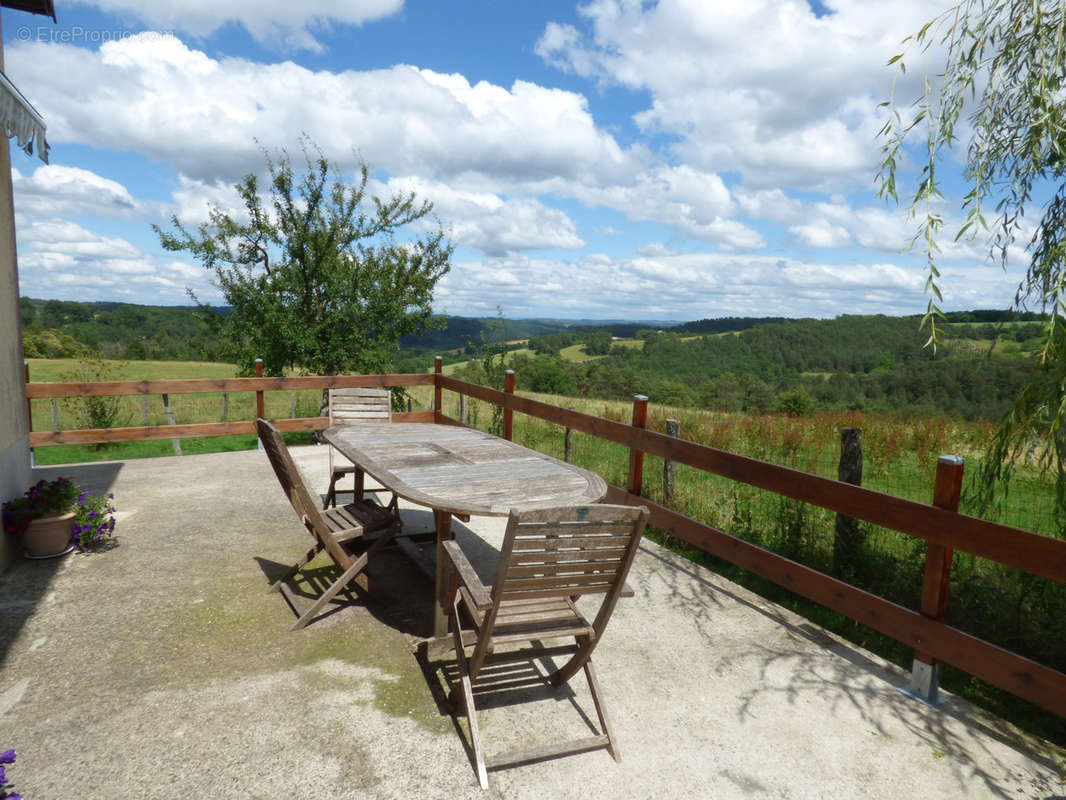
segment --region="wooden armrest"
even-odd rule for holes
[[[481,610],[491,607],[492,601],[489,593],[458,544],[455,540],[447,540],[442,543],[444,552],[458,575],[462,583],[467,589],[477,608]]]

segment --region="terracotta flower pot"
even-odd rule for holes
[[[23,542],[26,558],[44,558],[66,554],[72,549],[72,523],[75,515],[73,511],[62,515],[41,517],[30,521],[28,527],[23,534]]]

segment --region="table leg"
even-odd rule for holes
[[[445,607],[447,599],[443,594],[447,591],[446,578],[444,573],[446,560],[443,550],[443,542],[455,538],[451,528],[451,513],[434,509],[434,518],[437,540],[436,551],[435,592],[433,637],[443,637],[448,635],[448,616]]]
[[[356,503],[362,500],[364,496],[365,476],[365,472],[361,469],[357,467],[354,473],[353,498],[353,503]]]

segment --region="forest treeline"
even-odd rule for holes
[[[606,356],[577,364],[558,358],[553,341],[532,356],[513,357],[518,388],[559,394],[622,399],[641,392],[659,403],[732,411],[761,412],[777,410],[800,414],[819,409],[861,409],[903,412],[916,415],[948,414],[971,418],[996,418],[1005,412],[1032,370],[1041,328],[1040,321],[982,321],[990,317],[964,312],[945,327],[945,340],[935,353],[925,343],[918,317],[844,316],[831,320],[793,320],[765,323],[727,334],[688,336],[675,330],[639,332],[644,347],[611,346]]]
[[[509,355],[519,388],[562,395],[623,399],[639,392],[665,404],[757,413],[778,410],[800,414],[819,409],[858,409],[995,418],[1004,413],[1032,369],[1043,317],[1032,313],[980,310],[948,313],[943,345],[935,352],[925,347],[918,317],[844,316],[830,320],[738,317],[700,320],[660,329],[637,323],[572,324],[565,321],[444,317],[445,326],[418,337],[405,337],[394,363],[398,371],[430,370],[434,354],[444,354],[446,362],[476,359],[465,373],[475,380],[484,378],[478,353],[529,346],[534,355]],[[230,353],[207,316],[198,308],[21,298],[25,356],[51,358],[94,355],[116,359],[227,361]],[[560,356],[562,349],[576,345],[591,359],[575,363]],[[618,343],[618,337],[641,339],[639,348]]]
[[[231,355],[211,322],[210,314],[226,316],[228,307],[214,307],[209,314],[194,306],[153,306],[111,302],[90,302],[47,300],[22,297],[20,303],[25,353],[28,358],[76,357],[92,353],[110,359],[144,360],[183,360],[228,361]],[[481,333],[489,330],[497,319],[444,316],[444,327],[429,330],[419,336],[402,336],[396,364],[418,356],[439,354],[460,357],[473,344],[481,343]],[[556,320],[508,320],[507,325],[508,338],[525,339],[566,330],[574,324]]]

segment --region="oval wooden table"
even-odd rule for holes
[[[326,429],[323,437],[357,467],[403,499],[433,509],[437,541],[435,573],[436,597],[434,620],[434,639],[447,636],[447,617],[443,607],[442,542],[452,538],[451,515],[466,517],[473,515],[507,516],[512,509],[523,510],[597,503],[606,495],[607,485],[598,475],[476,429],[457,426],[423,423],[388,423],[364,422]],[[362,493],[362,475],[356,474],[356,493]]]

